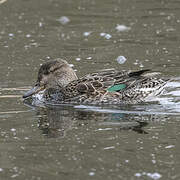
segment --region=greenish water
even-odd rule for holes
[[[28,180],[71,179],[75,180],[94,179],[114,179],[131,180],[146,179],[161,180],[180,179],[179,167],[180,157],[179,153],[180,125],[179,83],[180,32],[180,2],[175,0],[168,1],[164,0],[115,0],[111,1],[105,0],[75,0],[64,1],[60,0],[7,0],[0,4],[0,128],[0,179],[5,180],[13,179]],[[78,105],[68,105],[41,107],[33,107],[23,103],[21,95],[35,83],[39,65],[46,61],[58,57],[64,58],[73,65],[79,76],[106,68],[130,69],[135,70],[148,68],[161,72],[165,76],[177,78],[177,83],[173,83],[174,93],[165,98],[160,103],[150,103],[128,106],[121,106],[101,107]],[[117,61],[118,56],[124,56],[127,60],[120,65]]]

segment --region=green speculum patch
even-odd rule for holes
[[[126,88],[126,84],[118,84],[120,85],[115,85],[107,89],[108,92],[114,92],[122,90],[125,88]]]

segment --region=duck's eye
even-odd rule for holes
[[[39,82],[37,82],[36,81],[35,86],[39,86]]]

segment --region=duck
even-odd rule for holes
[[[26,92],[23,96],[24,99],[36,97],[39,94],[41,94],[41,101],[44,103],[55,103],[59,104],[64,103],[92,104],[132,104],[146,102],[151,99],[161,94],[168,80],[168,79],[158,77],[159,73],[153,72],[149,69],[139,70],[140,71],[120,70],[120,71],[113,68],[111,69],[104,69],[94,73],[87,74],[82,77],[78,77],[72,67],[68,63],[67,61],[59,58],[53,60],[45,62],[40,68],[38,74],[37,80],[33,88]]]

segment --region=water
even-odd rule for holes
[[[180,19],[180,1],[134,0],[121,0],[113,1],[101,0],[97,1],[81,0],[74,1],[42,0],[18,0],[14,1],[6,0],[0,2],[0,15],[1,19],[0,28],[0,126],[0,179],[4,180],[15,179],[21,180],[78,179],[121,179],[125,180],[148,179],[180,179],[179,166],[180,158],[179,151],[180,145],[179,141],[180,137],[179,124],[180,119],[179,104],[179,67],[180,47],[179,43]],[[115,106],[102,106],[66,105],[42,107],[35,107],[24,104],[21,96],[35,82],[39,65],[46,61],[58,57],[64,58],[73,65],[79,76],[105,68],[131,69],[136,70],[149,68],[161,72],[164,76],[176,78],[177,83],[171,84],[173,91],[160,99],[160,103],[155,102],[137,105]],[[120,56],[126,57],[126,61],[119,65],[116,59]]]

